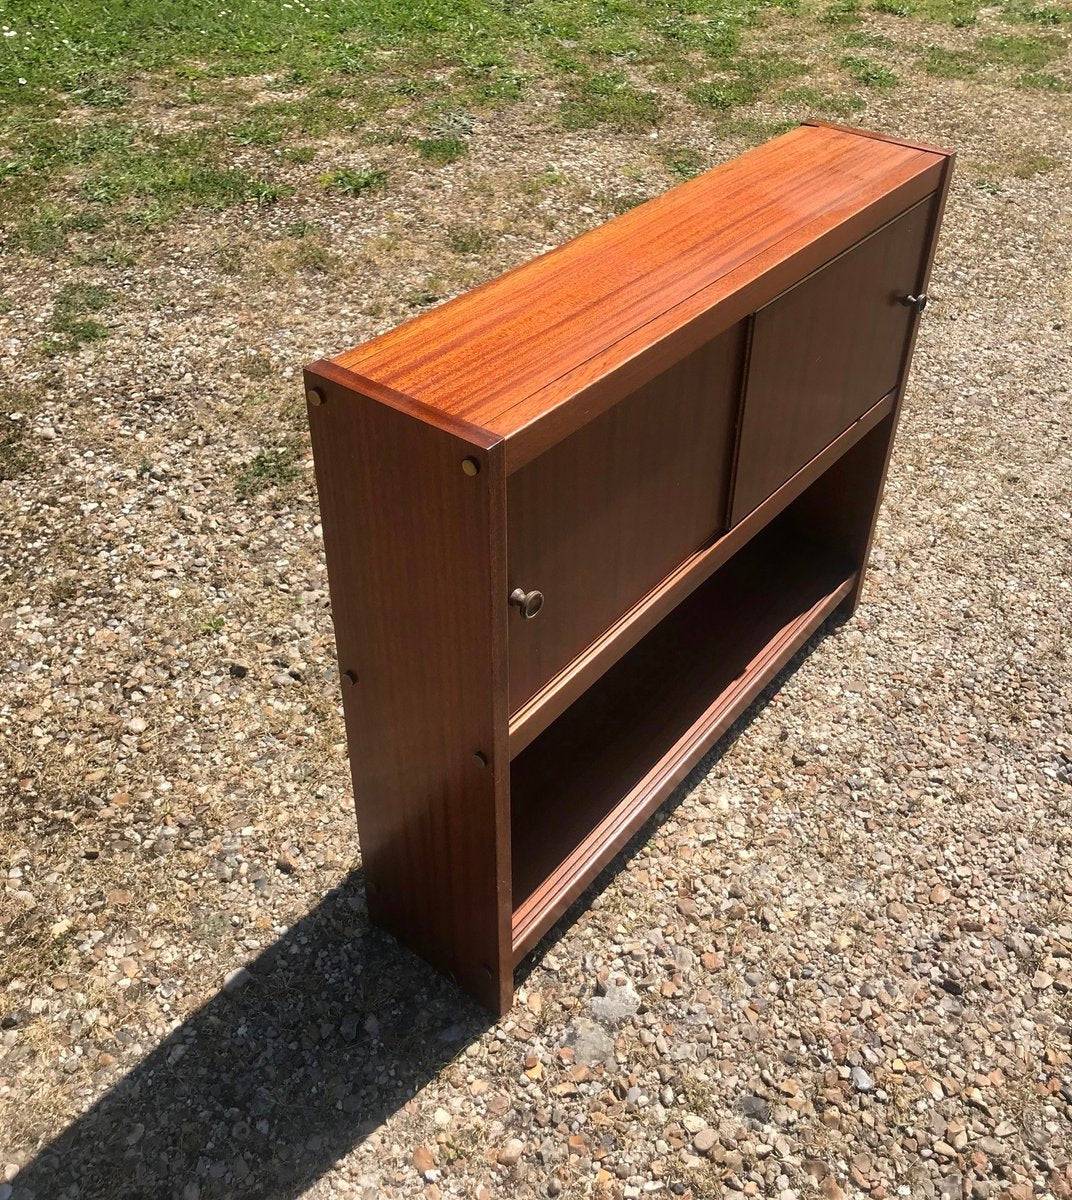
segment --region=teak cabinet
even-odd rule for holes
[[[370,914],[496,1012],[511,1004],[514,968],[806,640],[834,612],[857,603],[952,166],[951,153],[840,127],[811,122],[351,351],[306,369],[307,397]]]

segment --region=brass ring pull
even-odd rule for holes
[[[510,593],[509,600],[510,604],[518,607],[524,619],[534,619],[542,609],[544,601],[543,593],[537,590],[526,591],[521,588],[516,588]]]

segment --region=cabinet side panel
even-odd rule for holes
[[[482,445],[356,392],[320,374],[306,372],[306,386],[318,388],[326,402],[308,406],[342,685],[346,726],[370,915],[496,1012],[505,1009],[511,998],[508,759],[505,689],[505,481],[501,441]],[[462,470],[466,458],[479,465],[476,475]]]

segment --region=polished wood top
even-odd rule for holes
[[[354,385],[450,428],[476,427],[494,439],[507,438],[507,468],[512,471],[747,313],[886,220],[938,187],[945,152],[832,126],[810,123],[787,133],[616,218],[574,240],[311,370],[338,377],[345,373]]]

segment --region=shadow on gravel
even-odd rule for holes
[[[492,1017],[433,969],[367,921],[363,875],[359,868],[248,968],[249,979],[230,992],[220,992],[30,1162],[14,1179],[11,1200],[212,1200],[236,1196],[286,1200],[298,1196],[492,1026]],[[843,622],[836,614],[806,643],[517,969],[514,984],[520,987],[547,951],[699,782],[822,641]]]
[[[440,1069],[490,1026],[491,1017],[423,962],[368,924],[362,874],[359,869],[248,967],[250,978],[231,992],[220,992],[42,1151],[13,1180],[12,1200],[61,1200],[65,1197],[197,1200],[236,1196],[288,1198],[299,1194],[424,1086]]]

